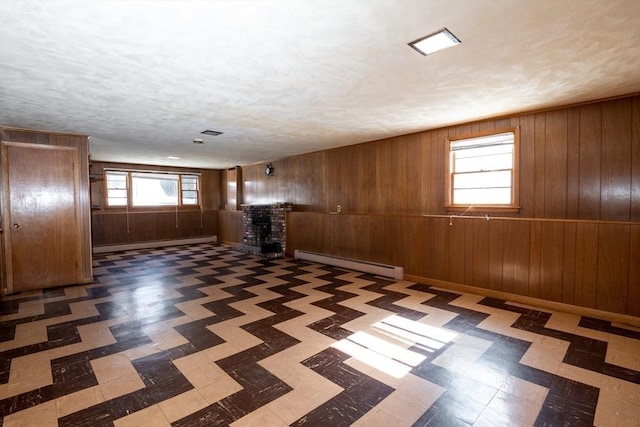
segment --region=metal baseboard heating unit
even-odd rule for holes
[[[300,250],[294,250],[294,258],[307,261],[320,263],[329,265],[373,274],[398,280],[402,280],[404,275],[403,267],[351,259]]]

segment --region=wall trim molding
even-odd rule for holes
[[[181,239],[165,240],[141,242],[121,244],[94,246],[91,253],[95,254],[142,249],[149,249],[170,246],[184,245],[202,243],[217,243],[217,236],[212,236],[189,238]]]
[[[571,314],[593,317],[617,323],[621,323],[635,327],[640,329],[640,317],[633,316],[558,302],[527,296],[477,287],[446,281],[419,276],[404,274],[404,280],[422,283],[439,287],[449,290],[458,291],[500,299],[520,304],[527,305],[544,310],[560,311]]]

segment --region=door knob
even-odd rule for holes
[[[18,223],[14,223],[13,226],[14,229],[16,229],[20,228],[20,225]]]

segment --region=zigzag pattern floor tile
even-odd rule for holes
[[[640,425],[640,329],[596,319],[541,309],[475,295],[452,292],[425,284],[391,280],[327,266],[291,260],[266,260],[236,252],[224,245],[197,245],[96,255],[94,284],[36,291],[10,296],[0,303],[0,413],[2,426],[220,426],[224,425],[297,426],[472,426],[541,426]]]

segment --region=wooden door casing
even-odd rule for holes
[[[2,142],[3,214],[3,242],[5,261],[5,294],[81,282],[81,210],[78,202],[80,183],[78,152],[77,148],[23,143]]]

